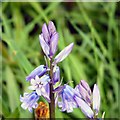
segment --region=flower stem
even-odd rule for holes
[[[53,71],[52,58],[50,61],[50,76],[51,80],[50,85],[50,98],[51,102],[49,104],[49,110],[50,120],[55,120],[55,103],[53,89]]]

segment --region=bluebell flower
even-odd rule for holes
[[[44,75],[47,71],[47,67],[45,65],[41,65],[39,66],[32,71],[26,78],[27,81],[31,81],[30,80],[35,78],[36,75],[40,77]]]
[[[99,111],[100,105],[100,94],[98,86],[95,84],[94,86],[93,93],[92,93],[90,88],[88,84],[83,80],[81,80],[80,84],[75,87],[75,92],[76,90],[74,97],[75,100],[77,104],[81,109],[84,114],[88,117],[90,118],[94,118],[94,116],[97,116]]]
[[[61,110],[62,111],[67,111],[68,113],[73,111],[74,110],[72,109],[77,107],[77,105],[74,99],[74,89],[68,85],[66,84],[63,86],[59,86],[61,87],[56,88],[56,90],[55,90],[57,94],[56,99],[57,100],[55,100],[58,105],[59,108],[60,106]]]
[[[36,79],[31,79],[31,83],[30,81],[31,85],[31,86],[28,87],[28,89],[33,90],[35,90],[38,95],[41,96],[45,97],[48,101],[49,102],[50,102],[49,93],[49,85],[50,79],[48,75],[45,75],[39,78],[37,75],[35,78]]]
[[[58,36],[59,38],[57,31],[56,33],[56,29],[53,22],[51,21],[50,20],[47,27],[46,23],[43,24],[42,28],[42,32],[39,36],[40,43],[43,50],[43,51],[48,58],[52,58],[55,53],[56,53],[58,42]]]
[[[20,101],[22,102],[21,107],[26,110],[27,109],[31,112],[32,112],[32,108],[36,108],[38,106],[37,102],[39,98],[39,97],[35,91],[29,94],[30,93],[24,93],[24,94],[23,98],[20,94]]]

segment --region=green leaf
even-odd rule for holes
[[[20,103],[19,96],[20,96],[19,89],[17,83],[17,82],[11,69],[9,66],[6,66],[6,81],[7,87],[8,99],[11,111],[13,112]]]

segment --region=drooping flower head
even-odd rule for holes
[[[20,94],[20,101],[22,102],[21,107],[26,110],[27,109],[31,112],[32,112],[32,108],[36,108],[38,106],[37,102],[39,98],[39,97],[35,91],[29,94],[30,93],[24,93],[24,94],[23,98]]]
[[[61,111],[67,111],[68,113],[73,111],[74,110],[72,109],[77,107],[77,105],[73,98],[74,96],[74,89],[68,85],[66,84],[63,86],[61,86],[56,89],[55,92],[57,92],[56,101],[56,103],[59,105],[57,106],[61,108]]]

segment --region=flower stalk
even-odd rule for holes
[[[51,78],[50,85],[50,98],[51,102],[49,104],[49,110],[50,120],[55,120],[55,103],[53,89],[53,71],[52,58],[50,61],[50,80]]]

